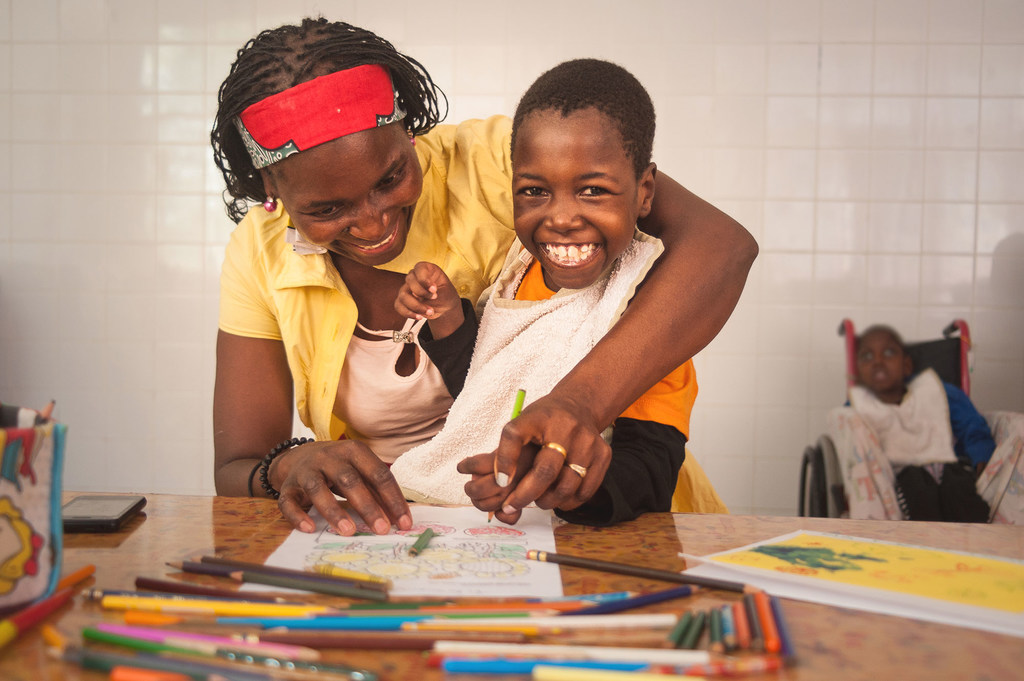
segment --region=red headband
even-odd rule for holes
[[[363,65],[315,78],[268,97],[246,108],[235,121],[255,168],[263,168],[288,156],[349,134],[385,125],[403,119],[406,113],[398,107],[397,96],[387,70],[379,65]]]

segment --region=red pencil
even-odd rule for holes
[[[18,637],[21,633],[34,626],[40,622],[53,612],[59,608],[71,598],[73,590],[69,587],[55,593],[47,598],[37,601],[0,622],[0,648],[2,648]]]

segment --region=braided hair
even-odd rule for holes
[[[247,107],[277,93],[320,76],[366,64],[380,64],[388,69],[398,96],[398,104],[407,114],[403,123],[409,133],[419,135],[426,133],[445,118],[438,101],[443,101],[447,109],[447,99],[419,62],[397,51],[391,43],[371,32],[343,22],[330,22],[321,17],[303,19],[300,25],[287,25],[264,31],[248,41],[238,52],[227,77],[219,88],[218,109],[211,133],[214,161],[225,179],[224,199],[228,215],[237,223],[243,218],[252,202],[261,202],[264,197],[263,182],[253,163],[233,122]]]
[[[650,96],[644,87],[629,71],[613,63],[597,59],[586,58],[566,61],[543,73],[527,90],[519,102],[514,115],[511,137],[513,160],[517,133],[526,116],[536,111],[556,111],[564,117],[576,111],[593,108],[606,115],[620,133],[627,156],[632,162],[638,179],[651,162],[655,125],[655,112]]]

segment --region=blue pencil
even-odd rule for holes
[[[769,596],[769,601],[779,635],[781,646],[780,652],[788,665],[795,661],[795,651],[783,613],[780,601],[774,596]]]
[[[265,628],[284,627],[290,630],[396,631],[401,630],[403,623],[434,619],[437,615],[429,614],[418,615],[354,617],[279,618],[239,617],[217,617],[217,624],[255,626]]]
[[[566,660],[511,658],[446,658],[440,667],[447,673],[500,674],[531,674],[535,666],[542,665],[586,669],[629,671],[642,671],[650,666],[645,662],[615,662],[580,660]]]
[[[733,609],[730,603],[721,607],[722,619],[723,643],[727,652],[734,651],[737,647],[737,639]]]
[[[678,587],[651,593],[643,594],[629,598],[601,603],[583,608],[564,612],[562,616],[605,614],[619,612],[669,600],[687,597],[694,593],[695,589],[690,584]]]
[[[589,601],[594,603],[598,603],[622,600],[634,597],[639,594],[631,591],[619,591],[615,592],[575,595],[549,598],[527,598],[525,602],[552,602],[577,601]]]

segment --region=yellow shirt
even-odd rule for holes
[[[358,316],[357,307],[328,255],[298,255],[284,239],[289,218],[280,206],[273,214],[256,205],[232,232],[222,268],[219,327],[224,333],[283,341],[293,381],[299,418],[321,439],[339,439],[347,427],[332,411],[345,354]],[[460,296],[475,301],[498,275],[514,235],[511,198],[510,119],[500,116],[439,127],[416,139],[416,148],[424,178],[422,193],[414,212],[404,253],[380,268],[405,274],[419,261],[437,262],[452,281]]]

